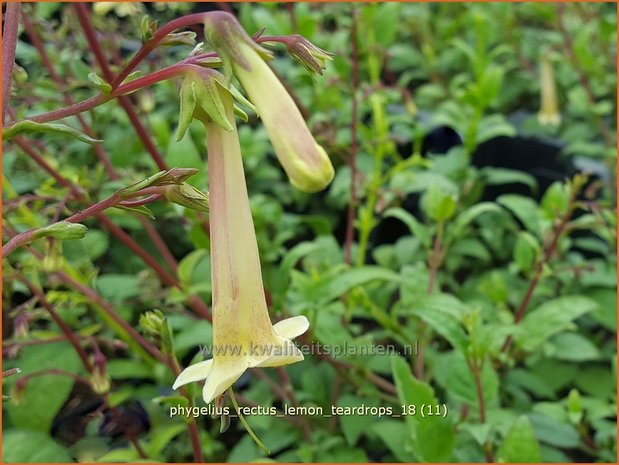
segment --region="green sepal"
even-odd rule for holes
[[[151,210],[147,208],[147,207],[143,205],[137,206],[133,206],[131,207],[122,205],[118,204],[120,205],[115,205],[114,207],[134,213],[135,213],[146,216],[152,220],[156,219]]]
[[[92,72],[88,74],[88,78],[103,94],[107,95],[111,94],[112,90],[112,86],[100,76],[96,73]]]

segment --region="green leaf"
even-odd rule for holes
[[[150,436],[150,442],[147,450],[149,459],[153,459],[159,457],[164,448],[177,436],[187,429],[186,423],[166,423],[157,425],[157,427],[152,429]]]
[[[464,228],[470,224],[475,219],[483,213],[500,211],[500,208],[496,204],[489,202],[482,202],[471,207],[460,213],[448,228],[445,241],[449,243],[462,235]]]
[[[88,78],[103,94],[107,95],[111,94],[112,90],[112,86],[100,76],[96,72],[92,72],[88,74]]]
[[[537,192],[537,180],[531,175],[521,171],[503,168],[487,166],[481,169],[480,172],[485,184],[490,185],[501,185],[515,183],[525,184],[530,188],[532,193]]]
[[[511,463],[536,463],[541,461],[541,456],[540,447],[531,423],[525,415],[519,417],[511,427],[498,450],[496,457],[498,462]]]
[[[197,249],[187,255],[179,262],[178,267],[178,276],[180,280],[184,287],[189,287],[192,283],[192,276],[195,268],[199,261],[206,256],[208,256],[207,250],[203,249]]]
[[[569,207],[570,191],[569,187],[564,183],[557,181],[552,184],[546,191],[541,201],[542,208],[549,217],[552,218],[559,216],[565,215]]]
[[[322,302],[329,302],[345,294],[350,290],[356,287],[376,280],[396,282],[400,282],[400,276],[396,273],[390,270],[375,266],[363,266],[344,271],[322,282],[321,289],[321,293],[320,297]]]
[[[399,357],[394,357],[392,363],[392,369],[399,399],[403,405],[415,405],[417,414],[404,416],[412,437],[412,450],[421,462],[449,462],[453,458],[454,434],[451,423],[449,419],[436,416],[427,416],[423,418],[420,414],[423,405],[436,405],[437,401],[431,387],[427,384],[416,379],[412,374],[409,366],[405,360]]]
[[[347,442],[350,446],[354,446],[358,441],[362,434],[367,431],[370,426],[375,423],[376,419],[374,416],[368,415],[342,415],[340,418],[340,422],[344,436]],[[342,395],[338,402],[338,406],[343,407],[356,407],[363,405],[370,407],[377,407],[380,403],[379,399],[367,399],[349,395]]]
[[[12,424],[17,427],[46,432],[50,430],[54,418],[66,400],[74,383],[74,379],[64,376],[48,374],[31,377],[26,386],[23,398],[18,405],[11,403],[6,407]],[[21,375],[8,378],[8,382],[12,383],[24,376],[42,370],[62,367],[63,371],[78,372],[81,365],[78,357],[70,344],[63,342],[36,346],[26,346],[22,347],[16,364],[22,369]]]
[[[539,441],[550,445],[562,448],[577,448],[580,444],[580,436],[577,430],[571,425],[544,414],[535,412],[528,415],[535,432],[535,435]]]
[[[409,431],[404,422],[393,420],[385,420],[372,425],[373,431],[380,437],[394,455],[397,460],[404,463],[410,463],[419,461],[412,451],[411,436]]]
[[[97,139],[95,139],[83,133],[78,130],[62,124],[56,123],[38,123],[29,120],[25,120],[14,124],[2,130],[3,141],[6,141],[18,135],[36,133],[50,133],[60,135],[64,137],[70,137],[86,143],[93,144],[101,143],[104,141]]]
[[[555,336],[552,340],[553,346],[553,358],[570,361],[578,362],[596,360],[600,358],[600,353],[597,347],[587,338],[577,333],[565,333]]]
[[[521,271],[526,272],[531,271],[534,267],[541,249],[541,248],[535,237],[531,234],[525,231],[521,231],[518,235],[514,248],[514,260]]]
[[[453,216],[456,210],[456,196],[447,194],[439,187],[435,185],[431,185],[422,197],[421,203],[426,215],[434,221],[441,222],[448,220]]]
[[[512,212],[523,224],[526,229],[534,234],[538,237],[541,237],[541,219],[538,206],[536,202],[530,198],[514,194],[506,194],[499,197],[496,201]]]
[[[119,303],[136,296],[140,293],[139,279],[136,275],[122,274],[116,274],[108,273],[97,278],[96,284],[100,293],[105,299],[115,303]]]
[[[592,300],[582,296],[576,295],[574,296],[563,296],[550,301],[543,304],[536,309],[529,312],[522,320],[518,326],[515,335],[515,340],[522,349],[526,351],[532,351],[539,347],[542,343],[552,336],[569,328],[571,321],[585,314],[593,311],[597,308],[597,304]]]
[[[72,457],[65,448],[56,442],[47,434],[36,430],[18,429],[11,429],[3,431],[2,442],[2,463],[68,463],[73,462]]]
[[[151,220],[155,220],[155,217],[150,209],[144,205],[134,206],[115,205],[114,208],[123,210],[150,218]]]
[[[461,351],[465,350],[467,343],[467,337],[460,319],[465,311],[465,307],[454,297],[448,294],[437,294],[427,295],[423,297],[420,297],[410,305],[410,313],[419,317],[429,325],[439,334],[445,338],[453,347]]]
[[[397,207],[395,208],[391,208],[385,211],[384,216],[385,218],[389,217],[393,217],[398,219],[404,223],[415,237],[417,237],[426,248],[430,247],[431,243],[431,237],[427,227],[420,222],[411,213],[401,208]]]

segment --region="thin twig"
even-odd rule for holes
[[[88,8],[85,3],[75,3],[74,6],[81,26],[85,34],[90,47],[93,52],[106,80],[109,82],[114,82],[114,76],[103,53],[100,43],[96,36],[96,33],[91,23]],[[126,96],[122,96],[117,99],[125,111],[135,129],[138,136],[160,170],[164,170],[168,169],[167,164],[152,140],[149,133],[140,120],[131,100]]]
[[[352,13],[352,24],[350,34],[352,69],[352,106],[350,127],[351,135],[351,141],[350,152],[348,160],[351,174],[350,197],[348,208],[347,227],[346,232],[344,258],[345,263],[350,264],[352,260],[351,257],[352,245],[354,238],[354,224],[356,215],[357,195],[356,187],[357,181],[357,173],[356,158],[358,147],[357,135],[358,103],[357,99],[358,81],[358,59],[357,36],[357,9],[353,6]]]
[[[3,124],[9,105],[12,82],[12,75],[15,59],[15,54],[18,36],[18,31],[21,3],[19,2],[9,2],[6,7],[5,21],[2,38],[2,118]]]

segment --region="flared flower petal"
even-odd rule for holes
[[[215,357],[216,359],[210,374],[207,378],[203,388],[203,398],[206,403],[209,403],[222,394],[249,368],[249,365],[243,357],[226,357],[222,359]]]
[[[292,339],[297,337],[302,334],[306,332],[309,327],[309,322],[306,316],[296,316],[289,318],[280,321],[273,325],[273,328],[278,335],[285,338]]]
[[[211,372],[213,367],[213,358],[205,361],[199,362],[195,364],[188,367],[181,372],[177,378],[173,386],[173,389],[177,389],[177,388],[192,382],[196,382],[207,378]]]

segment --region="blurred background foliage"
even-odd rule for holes
[[[402,405],[448,405],[447,417],[304,416],[300,417],[247,416],[247,420],[278,461],[616,462],[616,5],[609,3],[248,4],[93,4],[91,18],[101,47],[114,73],[139,49],[142,18],[147,14],[160,25],[183,14],[221,7],[232,10],[250,34],[265,26],[267,35],[300,34],[335,56],[317,80],[277,46],[272,66],[292,91],[313,132],[336,166],[336,179],[325,192],[310,196],[292,189],[274,157],[266,132],[254,115],[239,131],[272,320],[303,313],[311,320],[310,333],[301,342],[351,346],[392,345],[401,355],[313,355],[282,370],[248,371],[236,385],[242,404],[281,408],[285,405],[322,406],[391,406],[398,415]],[[191,295],[211,303],[208,216],[160,201],[151,205],[154,222],[123,210],[107,210],[107,216],[173,276],[178,286],[169,284],[97,219],[85,221],[89,229],[83,240],[40,240],[3,260],[3,369],[22,369],[3,381],[3,461],[193,461],[186,423],[195,421],[205,461],[251,461],[265,457],[236,419],[222,435],[218,419],[169,417],[170,406],[190,402],[171,389],[174,373],[143,350],[105,311],[105,304],[157,346],[167,342],[143,319],[145,312],[160,308],[173,337],[172,357],[183,367],[200,358],[198,347],[211,343],[211,324],[191,310]],[[10,141],[3,145],[3,236],[46,225],[159,171],[122,106],[111,102],[64,122],[83,131],[85,122],[103,143],[98,148],[56,134],[27,135],[27,146],[64,179],[81,189],[82,199],[35,163],[31,154]],[[35,3],[22,5],[31,31],[19,31],[10,119],[21,119],[89,98],[98,91],[88,74],[101,73],[71,4]],[[178,80],[170,80],[131,94],[131,102],[153,145],[169,166],[201,169],[189,182],[207,191],[204,132],[197,123],[180,143],[173,140],[178,120]],[[193,46],[158,47],[139,68],[145,74],[187,57]],[[99,371],[87,372],[48,307],[72,330]],[[557,102],[541,105],[542,67],[549,68]],[[179,267],[172,270],[144,221],[159,233]],[[353,242],[346,239],[348,204],[353,200],[357,208]],[[197,406],[204,406],[198,385],[188,389]],[[46,64],[31,34],[34,30],[49,60]],[[101,153],[111,161],[116,180],[101,162]],[[585,182],[572,177],[582,168],[591,173]],[[44,292],[44,301],[25,282]]]

